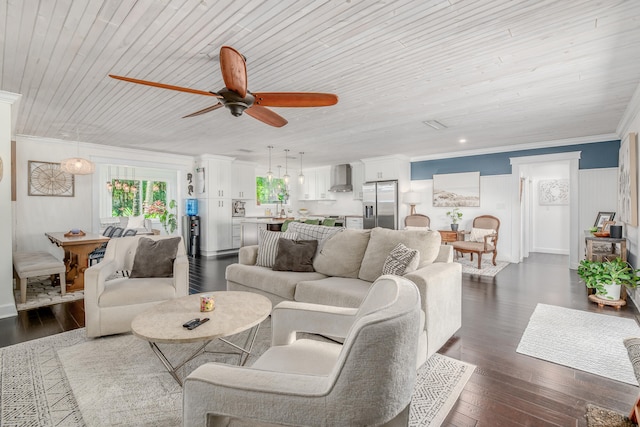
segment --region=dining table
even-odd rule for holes
[[[71,292],[84,289],[84,272],[89,267],[88,262],[89,254],[104,243],[109,241],[109,237],[104,236],[100,234],[88,233],[78,233],[77,235],[67,232],[46,232],[45,235],[52,243],[60,247],[64,250],[64,261],[66,268],[66,276],[67,292]]]

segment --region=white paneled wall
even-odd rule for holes
[[[617,191],[617,168],[604,168],[602,169],[588,169],[579,171],[580,188],[579,200],[580,208],[580,230],[587,230],[593,226],[599,211],[616,211]],[[585,252],[585,242],[581,237],[580,246],[579,259],[583,259]]]

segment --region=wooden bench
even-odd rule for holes
[[[26,298],[27,282],[29,278],[38,276],[55,275],[59,275],[61,288],[61,294],[65,296],[66,290],[66,278],[65,280],[66,269],[65,264],[48,252],[41,251],[37,252],[17,252],[13,254],[13,258],[14,276],[20,287],[20,299],[21,303],[26,303]]]

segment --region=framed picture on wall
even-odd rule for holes
[[[615,212],[599,212],[595,221],[594,226],[598,228],[598,230],[602,230],[605,222],[609,222],[613,220],[615,216]]]
[[[480,207],[480,172],[469,172],[467,173],[443,174],[433,174],[433,207]]]
[[[56,163],[39,161],[28,161],[28,196],[49,196],[70,197],[74,197],[74,175],[61,170],[60,163]]]
[[[619,220],[629,225],[634,226],[638,226],[637,191],[637,135],[634,133],[629,133],[621,143],[619,151],[618,176],[618,193],[617,197],[618,203]]]

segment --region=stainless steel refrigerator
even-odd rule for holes
[[[363,228],[368,229],[379,227],[391,229],[398,229],[398,181],[393,181],[387,181],[367,182],[363,184]]]

